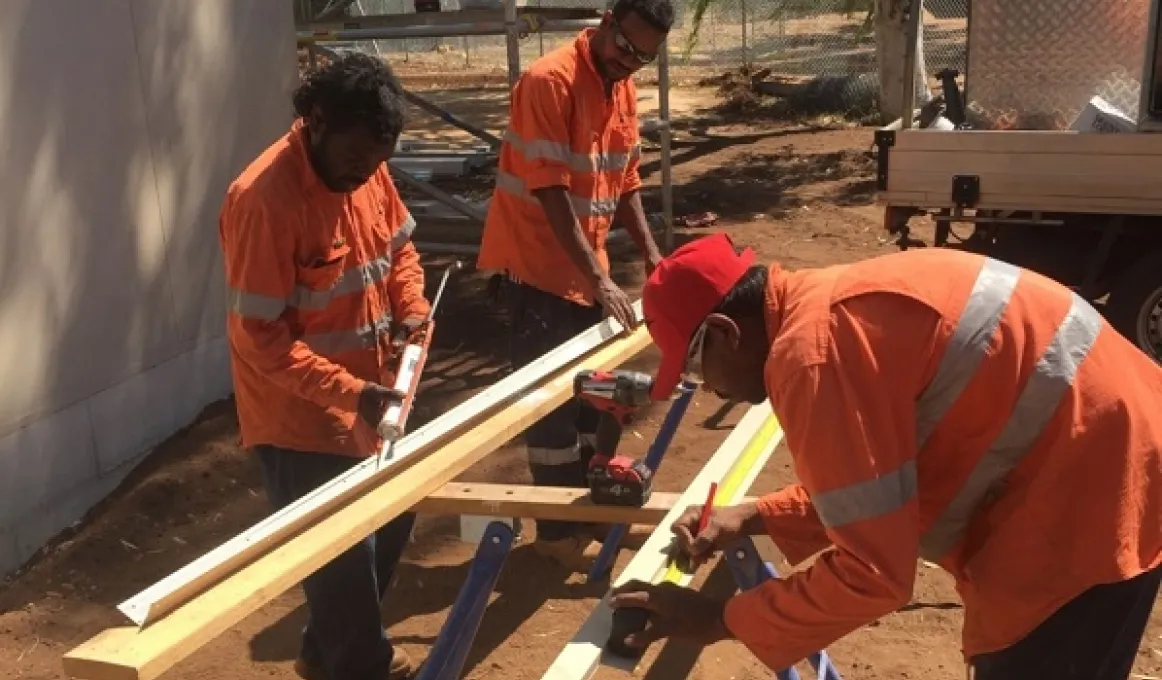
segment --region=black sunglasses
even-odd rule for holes
[[[619,50],[633,57],[640,63],[644,65],[653,62],[656,58],[656,54],[652,55],[642,52],[633,45],[623,33],[616,19],[611,18],[611,23],[614,35],[614,43]]]

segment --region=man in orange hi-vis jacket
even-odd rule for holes
[[[671,635],[705,641],[736,637],[772,669],[786,667],[910,601],[919,557],[950,571],[965,605],[963,653],[979,680],[1110,680],[1127,678],[1157,594],[1162,569],[1162,369],[1116,331],[1081,297],[1047,278],[996,260],[951,249],[918,249],[824,269],[787,272],[776,266],[754,266],[752,251],[737,253],[726,235],[715,235],[688,243],[659,264],[643,290],[643,318],[662,354],[654,398],[665,398],[684,372],[721,396],[758,403],[768,398],[783,426],[800,482],[749,504],[716,511],[704,532],[697,531],[698,509],[692,509],[673,527],[685,551],[702,557],[745,534],[768,534],[792,564],[819,554],[809,568],[722,601],[686,589],[631,582],[614,594],[613,606],[648,608],[652,621],[635,645]]]
[[[227,329],[243,446],[258,453],[268,497],[276,508],[284,507],[373,454],[379,444],[375,428],[385,410],[397,357],[393,339],[407,334],[430,309],[423,295],[424,275],[410,237],[416,225],[396,191],[386,166],[404,125],[403,89],[383,61],[351,53],[308,75],[293,96],[297,118],[289,131],[266,150],[231,184],[220,216],[220,238],[229,295]],[[379,606],[411,531],[414,516],[405,513],[307,578],[303,584],[310,613],[295,671],[308,680],[398,680],[412,675],[411,661],[385,637]]]
[[[583,30],[574,41],[532,62],[512,91],[509,125],[503,141],[495,187],[482,237],[478,268],[496,272],[497,289],[510,310],[510,362],[517,370],[602,320],[604,311],[630,329],[638,324],[628,296],[610,279],[610,264],[605,245],[612,221],[623,225],[645,257],[647,272],[661,257],[649,230],[640,199],[640,154],[636,90],[631,75],[655,59],[675,18],[670,0],[617,0],[596,28]],[[535,485],[586,486],[585,471],[596,436],[598,412],[572,401],[555,410],[526,431],[527,456]],[[575,570],[586,571],[599,550],[588,528],[574,523],[539,521],[535,550]]]

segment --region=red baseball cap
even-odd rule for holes
[[[743,277],[754,261],[756,254],[748,247],[738,253],[730,238],[723,232],[694,240],[682,246],[660,262],[644,285],[642,296],[644,324],[662,354],[662,360],[654,380],[651,397],[656,401],[667,400],[683,377],[693,336],[701,324]]]

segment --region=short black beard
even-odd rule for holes
[[[598,51],[594,49],[593,40],[591,39],[588,47],[590,51],[590,57],[598,73],[606,85],[611,85],[613,80],[608,73],[604,63],[597,57]],[[594,38],[600,39],[608,37],[604,33],[599,32],[594,35]]]
[[[327,175],[324,170],[319,151],[325,144],[329,136],[329,132],[324,129],[317,144],[312,142],[311,136],[309,128],[304,127],[305,140],[308,152],[308,158],[314,172],[327,189],[335,193],[348,193],[345,189],[337,188],[334,183],[332,178]]]

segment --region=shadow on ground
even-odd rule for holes
[[[552,566],[533,552],[531,546],[523,545],[514,548],[506,560],[465,663],[464,675],[513,635],[516,630],[545,606],[547,601],[601,597],[606,586],[602,584],[567,584],[567,571]],[[421,616],[446,612],[457,597],[471,567],[471,559],[453,564],[422,566],[416,563],[431,560],[432,553],[451,540],[445,537],[450,531],[432,531],[409,549],[408,558],[398,567],[396,583],[385,598],[384,623],[388,626]],[[251,659],[258,662],[292,660],[298,653],[301,629],[307,617],[304,604],[257,634],[250,641]],[[393,636],[395,643],[431,647],[437,639],[432,635],[405,635]]]

